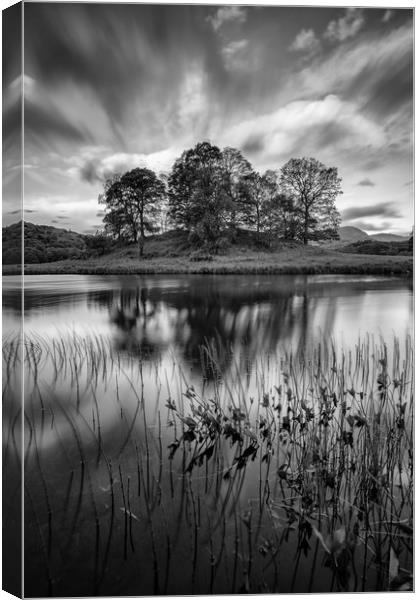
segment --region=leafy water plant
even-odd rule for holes
[[[410,337],[389,346],[368,336],[349,351],[324,342],[302,353],[283,352],[277,356],[262,357],[244,380],[240,380],[242,357],[234,356],[231,374],[218,365],[217,343],[202,349],[205,373],[212,369],[217,378],[191,381],[175,361],[139,359],[114,350],[109,340],[100,335],[69,335],[66,339],[27,335],[24,340],[6,339],[3,348],[6,454],[19,455],[18,430],[20,405],[18,374],[24,372],[24,406],[26,574],[28,595],[97,595],[106,590],[114,595],[313,591],[364,591],[411,588],[412,583],[413,535],[413,351]]]

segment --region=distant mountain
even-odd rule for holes
[[[340,240],[346,242],[353,242],[358,241],[365,240],[369,238],[368,234],[362,230],[356,227],[350,226],[344,226],[339,228],[339,232]]]
[[[356,227],[350,226],[339,227],[340,241],[347,242],[365,241],[368,240],[384,242],[404,242],[408,241],[410,236],[402,236],[393,234],[383,233],[373,234],[369,235],[364,231]]]
[[[374,234],[369,236],[370,239],[378,241],[387,242],[405,242],[409,240],[409,236],[402,236],[393,234],[381,233],[379,234]]]

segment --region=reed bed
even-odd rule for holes
[[[119,595],[358,591],[412,589],[413,549],[413,351],[411,339],[395,340],[391,346],[367,336],[353,348],[344,350],[327,341],[302,352],[279,352],[278,356],[261,357],[256,365],[246,365],[247,377],[243,372],[244,358],[233,354],[229,375],[220,375],[221,345],[211,343],[201,349],[203,372],[215,374],[211,381],[191,381],[177,361],[145,360],[116,352],[107,338],[95,334],[82,336],[71,333],[66,336],[50,338],[28,333],[23,340],[8,338],[3,344],[4,396],[9,407],[6,421],[8,452],[18,455],[20,446],[15,440],[20,405],[16,374],[23,373],[24,401],[26,595]]]

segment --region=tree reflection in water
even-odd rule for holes
[[[411,573],[412,432],[410,407],[412,398],[411,343],[402,336],[411,316],[410,282],[380,278],[265,276],[230,277],[161,276],[65,278],[37,283],[25,291],[25,370],[21,369],[19,345],[4,353],[6,381],[5,429],[11,457],[20,444],[13,425],[20,422],[20,391],[14,376],[25,373],[25,566],[30,596],[132,594],[318,591],[353,589],[387,589],[391,552],[395,549],[406,575]],[[372,333],[378,325],[396,329],[402,353],[395,347],[391,385],[383,387],[384,361],[364,342],[351,350],[357,331]],[[336,336],[341,327],[346,334],[340,369],[318,336]],[[3,295],[12,337],[19,297],[13,293]],[[284,370],[282,347],[295,355]],[[199,391],[203,369],[211,384]],[[349,562],[353,558],[354,577],[346,580]],[[300,349],[308,351],[307,363],[295,351]],[[217,354],[217,369],[209,358]],[[379,424],[387,425],[378,438]],[[407,555],[400,551],[407,540]],[[5,463],[10,478],[10,461]]]
[[[331,335],[334,325],[338,297],[308,289],[308,282],[303,277],[297,286],[295,281],[280,281],[281,285],[268,285],[243,279],[229,278],[229,282],[216,281],[211,278],[181,279],[180,285],[164,287],[153,285],[153,280],[142,280],[134,287],[122,287],[118,290],[91,293],[89,300],[107,308],[110,321],[114,327],[113,339],[116,349],[147,359],[159,356],[163,351],[172,349],[178,352],[196,373],[201,372],[208,380],[223,374],[231,367],[233,357],[242,374],[249,374],[259,357],[272,354],[281,346],[292,346],[297,350],[305,348],[310,341],[312,333],[320,333],[327,338]],[[217,357],[217,370],[212,358]]]

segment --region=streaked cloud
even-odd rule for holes
[[[23,82],[27,93],[25,144],[25,202],[40,224],[47,223],[61,211],[74,230],[100,224],[97,199],[107,175],[140,166],[167,172],[182,151],[205,139],[221,147],[238,146],[258,171],[280,167],[292,156],[314,156],[326,164],[337,166],[344,183],[338,209],[393,203],[404,216],[398,220],[399,226],[410,230],[413,212],[413,188],[403,185],[413,177],[413,16],[412,10],[358,9],[292,7],[62,3],[26,3],[25,8],[25,78],[21,81],[15,62],[4,65],[4,93],[3,202],[5,221],[14,217],[6,214],[20,207],[20,146],[14,142],[20,125],[20,89]],[[375,181],[375,186],[356,184],[365,180]]]
[[[379,220],[376,218],[373,220],[357,220],[344,223],[347,225],[356,227],[369,234],[382,233],[382,232],[391,233],[399,235],[404,235],[406,234],[405,230],[397,227],[394,222],[387,220]]]
[[[342,213],[342,218],[347,221],[366,217],[395,218],[401,218],[401,211],[390,203],[379,203],[371,206],[354,207],[346,209]]]
[[[334,94],[345,99],[356,107],[356,113],[373,122],[382,130],[385,145],[383,151],[387,156],[381,156],[382,166],[394,154],[405,155],[409,165],[413,147],[413,30],[411,22],[407,22],[384,34],[365,37],[360,41],[338,46],[321,59],[297,72],[294,81],[290,80],[284,92],[293,98],[296,94],[319,98],[328,89]],[[379,158],[371,153],[363,156],[365,170],[372,161],[377,162]]]
[[[353,152],[366,147],[370,149],[381,147],[386,141],[386,136],[379,125],[358,112],[357,106],[334,95],[329,95],[320,100],[292,102],[272,113],[258,116],[253,119],[240,122],[225,133],[224,139],[243,149],[253,145],[264,157],[267,167],[280,167],[291,155],[319,155],[333,158],[337,152],[349,151]]]
[[[140,154],[118,153],[109,155],[102,158],[90,158],[88,157],[83,160],[77,160],[78,164],[69,168],[70,174],[78,176],[81,180],[93,184],[102,183],[108,178],[115,174],[124,173],[125,171],[139,167],[143,167],[151,169],[158,173],[168,171],[177,157],[182,153],[182,149],[173,147],[162,151],[149,154]]]
[[[385,23],[391,20],[394,15],[395,11],[390,9],[387,9],[384,13],[382,18],[382,22],[386,22]]]

